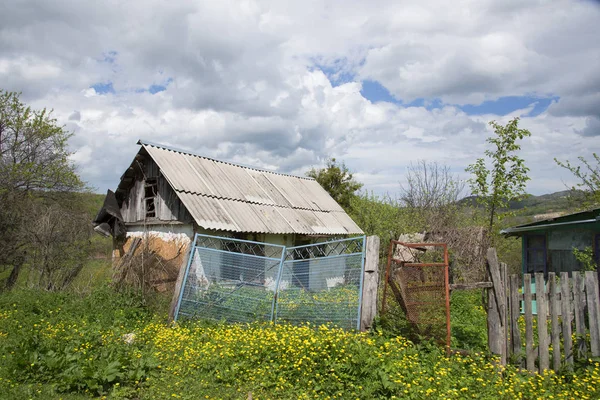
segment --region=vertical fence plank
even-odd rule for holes
[[[366,249],[364,269],[362,302],[361,309],[360,330],[365,331],[371,328],[377,309],[377,296],[379,281],[379,270],[378,266],[380,241],[378,236],[368,236],[366,239]]]
[[[535,371],[535,362],[536,354],[534,349],[533,334],[533,322],[532,303],[531,280],[531,274],[524,274],[524,307],[525,317],[526,339],[526,368],[530,371]]]
[[[594,357],[600,356],[600,319],[598,315],[599,308],[598,285],[597,275],[595,271],[585,271],[585,281],[587,302],[589,323],[591,352]]]
[[[522,345],[520,331],[518,324],[518,320],[520,316],[520,307],[519,284],[519,275],[511,275],[510,278],[510,324],[511,352],[516,355],[520,355]]]
[[[501,365],[506,365],[506,322],[505,318],[506,312],[506,299],[504,283],[502,281],[502,276],[500,264],[498,260],[495,248],[489,248],[487,252],[487,263],[489,272],[492,279],[493,287],[488,293],[488,345],[490,352],[501,356]]]
[[[544,273],[535,273],[536,300],[537,310],[538,345],[539,361],[539,369],[540,373],[544,370],[549,369],[549,345],[547,325],[548,307],[545,289]]]
[[[561,272],[560,276],[561,292],[561,304],[562,326],[565,360],[568,365],[573,365],[573,357],[572,334],[571,293],[568,272]]]
[[[506,263],[502,262],[500,264],[501,281],[502,281],[503,288],[502,292],[504,296],[503,301],[504,306],[502,310],[503,314],[501,317],[503,322],[504,332],[504,336],[503,340],[504,344],[504,349],[503,356],[505,360],[505,365],[508,361],[508,356],[511,352],[510,345],[509,317],[510,313],[508,293],[509,293],[508,267]]]
[[[559,311],[557,283],[555,273],[551,272],[548,275],[548,287],[551,324],[551,337],[553,360],[553,364],[552,364],[554,371],[559,371],[561,363],[560,340],[559,322],[558,319]]]
[[[585,339],[586,328],[585,327],[585,283],[582,273],[576,272],[573,274],[574,278],[573,294],[574,292],[574,309],[577,343],[577,350],[578,358],[581,359],[585,358],[587,353],[587,347]]]

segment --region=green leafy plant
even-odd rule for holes
[[[474,195],[478,196],[477,201],[484,206],[488,215],[488,224],[490,232],[492,231],[496,220],[501,218],[500,210],[507,207],[510,201],[522,198],[525,194],[525,184],[530,178],[526,175],[530,168],[526,167],[523,159],[519,157],[517,153],[522,147],[516,142],[532,135],[529,131],[518,127],[519,118],[514,118],[505,126],[491,120],[490,125],[494,128],[495,136],[487,139],[487,142],[493,146],[493,150],[486,150],[485,154],[491,164],[491,168],[487,168],[485,158],[479,158],[465,169],[473,175],[468,181]]]
[[[351,199],[357,194],[355,193],[362,188],[363,184],[355,180],[353,175],[347,167],[344,162],[338,163],[335,158],[327,159],[326,167],[318,169],[312,168],[306,175],[316,180],[331,196],[341,206],[347,210],[350,208]]]
[[[597,263],[594,256],[595,256],[592,248],[588,246],[582,250],[581,250],[573,246],[573,253],[577,261],[581,263],[583,271],[595,271],[597,268]]]

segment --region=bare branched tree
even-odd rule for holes
[[[83,211],[61,205],[56,202],[47,203],[39,201],[31,207],[31,217],[23,228],[25,238],[28,242],[29,252],[28,260],[30,264],[29,285],[38,288],[48,290],[61,290],[68,286],[76,277],[87,261],[91,249],[90,240],[93,231],[87,213]]]
[[[445,206],[454,203],[459,200],[465,186],[458,178],[452,174],[449,166],[423,160],[420,160],[415,163],[411,163],[408,168],[406,178],[407,181],[406,186],[402,185],[402,194],[401,199],[407,207],[425,209],[431,209]]]
[[[415,214],[423,220],[425,230],[438,230],[445,226],[453,225],[451,209],[462,196],[465,185],[459,178],[451,173],[450,167],[436,162],[428,162],[423,159],[415,163],[411,163],[407,169],[406,184],[401,186],[401,200],[405,207],[413,210]]]

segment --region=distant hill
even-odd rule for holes
[[[582,192],[567,190],[548,194],[538,195],[540,196],[529,195],[523,200],[511,202],[509,206],[509,210],[517,211],[519,216],[524,217],[535,217],[539,219],[551,218],[574,211],[577,207],[583,197]],[[460,201],[460,204],[477,206],[477,196],[468,196]]]

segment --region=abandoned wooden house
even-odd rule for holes
[[[113,235],[113,266],[123,262],[122,258],[143,251],[149,252],[168,268],[154,279],[160,290],[168,290],[172,287],[195,234],[200,233],[291,246],[311,243],[333,237],[362,234],[362,231],[337,203],[314,179],[283,174],[216,160],[146,141],[138,141],[141,147],[122,177],[115,192],[108,191],[104,205],[94,220],[95,230],[105,235]]]

